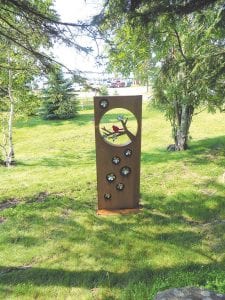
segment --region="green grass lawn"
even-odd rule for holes
[[[169,124],[158,111],[144,107],[143,114],[142,161],[141,178],[141,202],[145,207],[139,214],[105,217],[96,215],[96,184],[93,110],[82,111],[76,119],[65,121],[42,121],[38,119],[17,122],[15,129],[15,146],[17,166],[9,169],[0,167],[0,299],[122,299],[133,300],[152,299],[157,292],[170,287],[199,286],[225,293],[225,185],[222,181],[222,175],[225,170],[225,114],[213,114],[201,113],[194,118],[191,133],[190,151],[169,153],[165,150],[167,145],[172,143]],[[11,201],[14,206],[10,208],[3,207],[2,202]]]

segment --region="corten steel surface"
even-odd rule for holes
[[[94,97],[95,123],[96,151],[97,180],[98,202],[98,210],[99,214],[104,214],[105,211],[128,209],[134,210],[139,208],[140,175],[140,165],[141,143],[141,128],[142,106],[142,96],[100,96],[98,97]],[[136,136],[133,137],[131,143],[121,146],[109,144],[101,135],[100,130],[100,121],[104,114],[114,108],[122,108],[128,110],[136,117],[137,123],[137,131]],[[131,173],[127,176],[121,176],[121,168],[125,166],[130,167]],[[111,182],[107,181],[106,175],[113,172],[116,176],[115,181]],[[118,165],[112,164],[112,159],[114,156],[119,157],[121,160]],[[105,99],[108,101],[108,106],[104,108],[100,106],[100,102]],[[132,150],[132,156],[127,157],[123,154],[126,149]],[[122,191],[115,189],[118,183],[124,184],[124,188]],[[105,194],[111,194],[111,199],[105,199]]]
[[[139,209],[139,207],[137,208],[120,209],[115,209],[111,210],[103,209],[97,211],[97,214],[100,215],[105,215],[103,216],[112,215],[122,215],[133,214],[140,213],[141,211],[141,206]]]

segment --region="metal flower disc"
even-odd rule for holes
[[[112,163],[116,165],[118,165],[120,162],[120,158],[118,156],[114,156],[112,159]]]
[[[124,154],[127,158],[128,157],[132,156],[132,150],[128,148],[129,149],[125,149]]]
[[[106,200],[110,200],[112,196],[110,193],[105,193],[104,196],[105,201]]]
[[[100,107],[104,109],[106,109],[108,107],[109,103],[107,99],[102,99],[99,103]]]
[[[127,166],[125,166],[121,168],[120,173],[122,176],[129,176],[131,172],[131,168]]]
[[[109,183],[110,183],[114,181],[115,181],[116,177],[117,176],[113,173],[110,173],[106,175],[106,178]]]
[[[122,183],[118,183],[116,186],[116,188],[118,191],[122,191],[125,187],[126,186]]]

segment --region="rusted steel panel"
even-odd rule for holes
[[[140,166],[141,144],[141,132],[142,110],[142,96],[138,95],[139,96],[104,96],[94,97],[95,123],[96,153],[97,184],[98,198],[98,210],[110,210],[133,209],[137,209],[139,205],[140,179]],[[125,109],[135,117],[137,124],[137,128],[136,132],[131,132],[129,128],[129,118],[115,114],[111,110],[118,108]],[[110,114],[111,122],[108,126],[101,127],[101,120],[107,113]],[[118,139],[122,137],[120,136],[127,137],[128,142],[124,144],[119,144],[113,143]],[[113,124],[113,119],[115,116],[115,122],[119,120],[120,127]]]

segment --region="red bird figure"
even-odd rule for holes
[[[112,128],[115,133],[118,133],[124,129],[122,128],[120,128],[114,125],[113,124]]]

